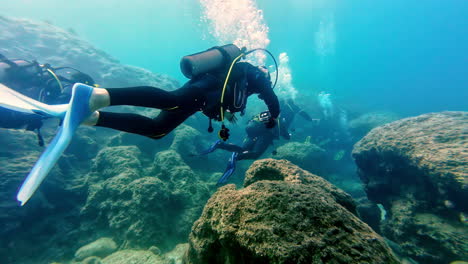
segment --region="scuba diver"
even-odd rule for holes
[[[289,130],[290,126],[297,114],[307,121],[312,122],[314,121],[306,112],[296,105],[292,99],[280,100],[281,114],[276,121],[277,123],[276,129],[268,129],[263,125],[271,122],[272,117],[270,111],[265,111],[256,115],[251,119],[249,120],[245,129],[247,135],[243,142],[242,146],[224,142],[220,140],[216,141],[211,147],[199,154],[200,155],[206,155],[218,149],[222,149],[233,153],[222,176],[218,181],[218,185],[226,183],[229,178],[235,171],[237,161],[249,159],[254,160],[258,159],[267,149],[271,145],[273,145],[273,141],[280,139],[281,136],[288,141],[291,137]],[[275,150],[272,154],[276,154]]]
[[[248,97],[254,94],[258,94],[268,107],[271,117],[265,124],[265,128],[273,128],[276,124],[280,111],[278,98],[274,92],[269,72],[265,67],[258,67],[246,62],[240,62],[241,58],[257,50],[263,50],[271,55],[278,70],[276,61],[269,51],[262,49],[247,51],[231,44],[219,47],[214,47],[205,51],[183,57],[181,61],[181,70],[190,80],[179,89],[172,91],[166,91],[162,89],[148,86],[112,89],[96,88],[83,84],[74,84],[71,99],[68,104],[56,105],[49,105],[41,103],[15,92],[7,87],[0,85],[0,104],[20,111],[61,118],[63,121],[58,133],[41,156],[33,168],[20,189],[16,199],[23,205],[27,202],[70,143],[74,133],[80,124],[104,127],[141,135],[156,139],[164,137],[196,112],[200,111],[208,117],[209,121],[208,132],[213,132],[212,119],[222,122],[221,128],[218,133],[219,137],[225,141],[229,138],[229,129],[224,125],[224,120],[235,121],[235,113],[244,114]],[[154,119],[131,113],[121,113],[97,111],[102,108],[117,105],[129,105],[161,109],[160,113]]]
[[[273,90],[269,72],[265,67],[257,67],[247,62],[237,62],[244,54],[239,48],[232,44],[219,47],[215,47],[206,51],[184,57],[181,62],[182,72],[191,80],[175,91],[166,91],[158,88],[146,86],[113,89],[94,88],[90,95],[90,105],[91,117],[86,120],[84,124],[110,128],[126,132],[138,134],[158,140],[168,134],[196,112],[200,111],[209,118],[208,132],[213,132],[212,119],[222,122],[221,130],[217,133],[224,142],[229,138],[229,130],[224,124],[225,119],[233,122],[237,119],[234,114],[238,112],[243,116],[246,106],[247,98],[253,94],[257,94],[263,99],[271,113],[272,119],[264,125],[271,129],[275,124],[275,120],[278,116],[280,111],[279,102]],[[136,114],[95,111],[101,108],[116,105],[128,105],[162,109],[156,118],[150,118]]]
[[[22,94],[41,102],[49,104],[60,104],[67,103],[70,99],[72,86],[76,83],[85,83],[91,85],[95,85],[94,81],[90,76],[70,67],[62,67],[54,68],[47,64],[40,64],[36,61],[30,61],[18,59],[8,59],[0,53],[0,83],[9,87]],[[40,130],[46,117],[31,113],[24,113],[0,107],[0,128],[15,129],[24,129],[30,131],[36,131],[38,138],[38,144],[42,147],[44,143]]]

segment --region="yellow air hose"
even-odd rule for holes
[[[63,91],[63,87],[58,77],[51,69],[47,68],[46,70],[50,73],[57,82],[59,84],[60,90],[62,93]]]
[[[224,122],[224,109],[223,105],[224,101],[224,97],[227,85],[228,82],[234,65],[239,59],[245,55],[243,52],[242,54],[235,58],[231,64],[225,80],[224,85],[222,91],[220,102],[221,103],[220,110],[220,121],[223,122]]]

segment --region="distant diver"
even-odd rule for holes
[[[90,85],[95,85],[94,80],[88,75],[80,71],[70,67],[53,67],[48,64],[40,64],[36,61],[29,61],[21,59],[8,59],[0,53],[0,82],[20,93],[38,101],[48,104],[57,104],[66,103],[70,100],[72,87],[76,83],[84,83]],[[0,128],[15,129],[25,129],[29,131],[36,131],[38,136],[38,143],[41,147],[44,144],[40,130],[46,117],[31,113],[20,112],[2,107],[0,107]]]
[[[31,171],[21,188],[17,196],[22,205],[27,202],[51,169],[70,142],[75,130],[82,124],[105,127],[158,139],[164,137],[196,112],[201,111],[209,118],[208,132],[213,132],[212,119],[222,122],[218,135],[224,141],[229,138],[229,129],[224,125],[225,120],[235,121],[234,114],[238,112],[244,114],[248,97],[256,93],[266,104],[271,115],[270,120],[264,126],[272,129],[276,124],[280,109],[278,99],[274,92],[269,73],[266,67],[257,67],[247,62],[239,62],[247,55],[258,50],[264,50],[274,58],[269,51],[262,49],[247,51],[231,44],[220,47],[214,47],[205,51],[183,57],[181,61],[181,69],[185,76],[190,79],[185,85],[174,91],[166,91],[158,88],[146,86],[112,89],[96,88],[83,84],[74,84],[71,99],[68,104],[51,106],[36,101],[5,87],[0,87],[0,106],[12,108],[20,111],[31,112],[45,116],[53,116],[63,119],[62,125],[58,133]],[[161,109],[159,115],[153,119],[138,114],[97,111],[102,108],[115,105],[129,105]],[[2,100],[3,94],[13,100]]]
[[[313,122],[314,121],[306,112],[296,105],[292,99],[288,99],[286,100],[280,100],[281,113],[278,119],[276,119],[277,124],[276,129],[267,129],[263,124],[271,122],[272,117],[269,111],[262,112],[250,119],[245,130],[246,132],[246,137],[243,142],[242,146],[224,142],[220,140],[216,141],[211,147],[199,154],[200,155],[205,155],[214,151],[217,149],[222,149],[228,151],[233,152],[224,173],[218,181],[218,185],[225,184],[235,170],[237,161],[249,159],[254,160],[258,159],[267,149],[273,142],[281,137],[288,140],[292,137],[289,131],[290,126],[296,115],[299,115],[307,121]]]

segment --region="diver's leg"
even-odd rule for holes
[[[240,146],[230,143],[220,142],[217,148],[225,150],[231,152],[241,152],[245,150]]]
[[[152,119],[141,115],[128,113],[99,112],[99,118],[96,124],[98,126],[110,128],[122,131],[141,135],[156,139],[162,138],[182,123],[189,117],[196,112],[195,110],[191,111],[182,111],[172,112],[163,110],[156,118]]]
[[[218,140],[211,145],[208,149],[204,150],[197,155],[205,155],[213,152],[217,149],[222,149],[231,152],[235,152],[239,153],[247,150],[249,148],[243,148],[246,146],[245,142],[253,141],[249,138],[245,138],[243,146],[239,146],[231,143],[226,143],[220,140]]]
[[[179,97],[173,93],[159,88],[147,86],[138,86],[140,87],[117,88],[106,89],[102,88],[94,88],[90,102],[90,107],[92,111],[108,106],[119,105],[129,105],[162,109],[176,107],[179,103]]]
[[[272,143],[273,142],[271,137],[265,136],[259,136],[252,147],[252,148],[239,154],[237,158],[237,160],[251,159],[255,160],[259,158],[267,149]]]

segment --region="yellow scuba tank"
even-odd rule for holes
[[[236,45],[232,44],[227,45],[214,47],[202,52],[197,53],[185,56],[181,60],[180,65],[182,73],[188,78],[191,79],[202,74],[219,70],[223,70],[228,68],[232,61],[244,52],[244,50],[239,49]]]

